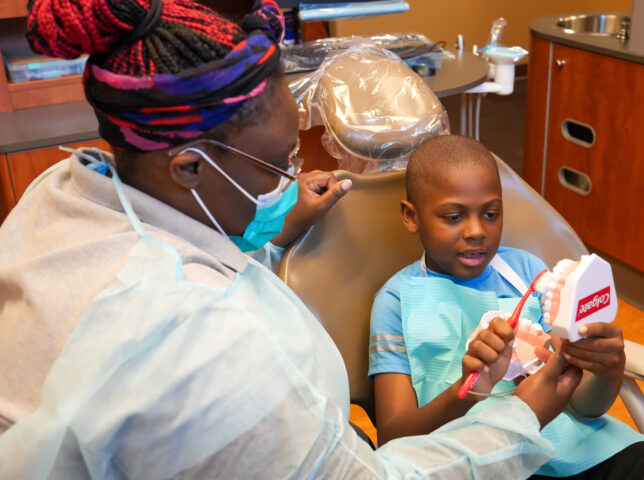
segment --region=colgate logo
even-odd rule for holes
[[[607,307],[610,303],[610,287],[606,287],[580,300],[578,304],[576,319],[578,321],[594,313],[603,308]]]

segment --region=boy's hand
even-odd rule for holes
[[[562,341],[562,352],[564,357],[570,364],[604,378],[614,381],[621,381],[625,365],[624,341],[621,329],[616,325],[608,323],[599,322],[580,325],[579,332],[584,338],[572,343],[566,340]]]
[[[537,352],[540,358],[550,357],[544,366],[536,373],[523,380],[516,389],[515,395],[522,399],[533,411],[536,415],[542,428],[558,415],[567,405],[575,389],[579,385],[582,375],[581,370],[568,364],[559,349],[553,354],[544,349]],[[544,353],[543,357],[538,353]]]
[[[508,368],[512,352],[512,345],[514,337],[514,331],[505,320],[497,317],[493,319],[487,329],[480,331],[476,338],[469,343],[468,350],[462,360],[463,379],[473,370],[480,372],[480,376],[471,390],[481,393],[489,393],[497,382],[502,379]]]

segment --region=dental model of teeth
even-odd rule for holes
[[[554,334],[574,342],[581,338],[578,332],[580,326],[586,323],[603,322],[609,323],[614,320],[617,310],[617,301],[612,273],[610,264],[595,254],[582,256],[578,262],[567,259],[559,261],[551,272],[546,273],[547,278],[542,283],[546,287],[538,290],[542,292],[542,309],[544,322],[551,326]]]
[[[518,324],[514,342],[512,348],[512,354],[510,363],[503,379],[510,381],[520,376],[534,373],[542,366],[542,362],[536,357],[534,351],[537,346],[548,348],[551,343],[551,337],[544,332],[540,324],[534,323],[526,318],[520,318]],[[477,336],[479,331],[487,329],[491,320],[497,317],[507,320],[511,314],[501,311],[490,311],[483,315],[478,327],[468,340],[467,345]]]
[[[581,256],[579,261],[565,259],[558,262],[552,272],[546,271],[535,282],[535,291],[543,294],[541,298],[542,303],[543,321],[552,327],[552,333],[573,342],[582,338],[578,332],[579,327],[586,323],[604,322],[609,323],[614,320],[617,310],[617,298],[610,264],[595,254]],[[510,364],[503,380],[512,380],[520,375],[533,374],[543,365],[533,352],[538,345],[548,349],[551,343],[550,335],[544,333],[540,324],[531,322],[528,318],[519,318]],[[483,315],[478,327],[469,338],[467,345],[477,336],[480,331],[488,328],[490,322],[497,317],[507,320],[512,314],[502,311],[490,311]]]

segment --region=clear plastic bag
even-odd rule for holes
[[[428,38],[421,34],[408,32],[402,33],[392,33],[367,37],[337,37],[320,39],[288,46],[282,49],[281,56],[281,62],[286,73],[298,73],[316,70],[324,60],[355,46],[360,42],[367,44],[374,44],[395,54],[408,63],[420,57],[431,54],[432,61],[440,67],[441,57],[446,56],[454,57],[452,53],[442,48],[444,42],[432,43]]]
[[[368,173],[390,170],[404,169],[412,152],[424,141],[438,135],[449,134],[449,121],[443,106],[425,82],[396,55],[367,40],[355,38],[353,45],[333,56],[326,59],[316,71],[295,78],[289,83],[297,101],[300,115],[300,129],[305,130],[317,125],[324,125],[326,130],[321,142],[330,155],[337,159],[340,168],[359,173]]]

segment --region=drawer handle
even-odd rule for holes
[[[595,142],[595,132],[592,126],[570,119],[565,119],[562,123],[562,134],[566,140],[571,142],[588,148],[592,147]]]
[[[559,169],[558,176],[561,185],[575,192],[585,196],[591,192],[592,184],[590,177],[586,174],[565,166]]]

